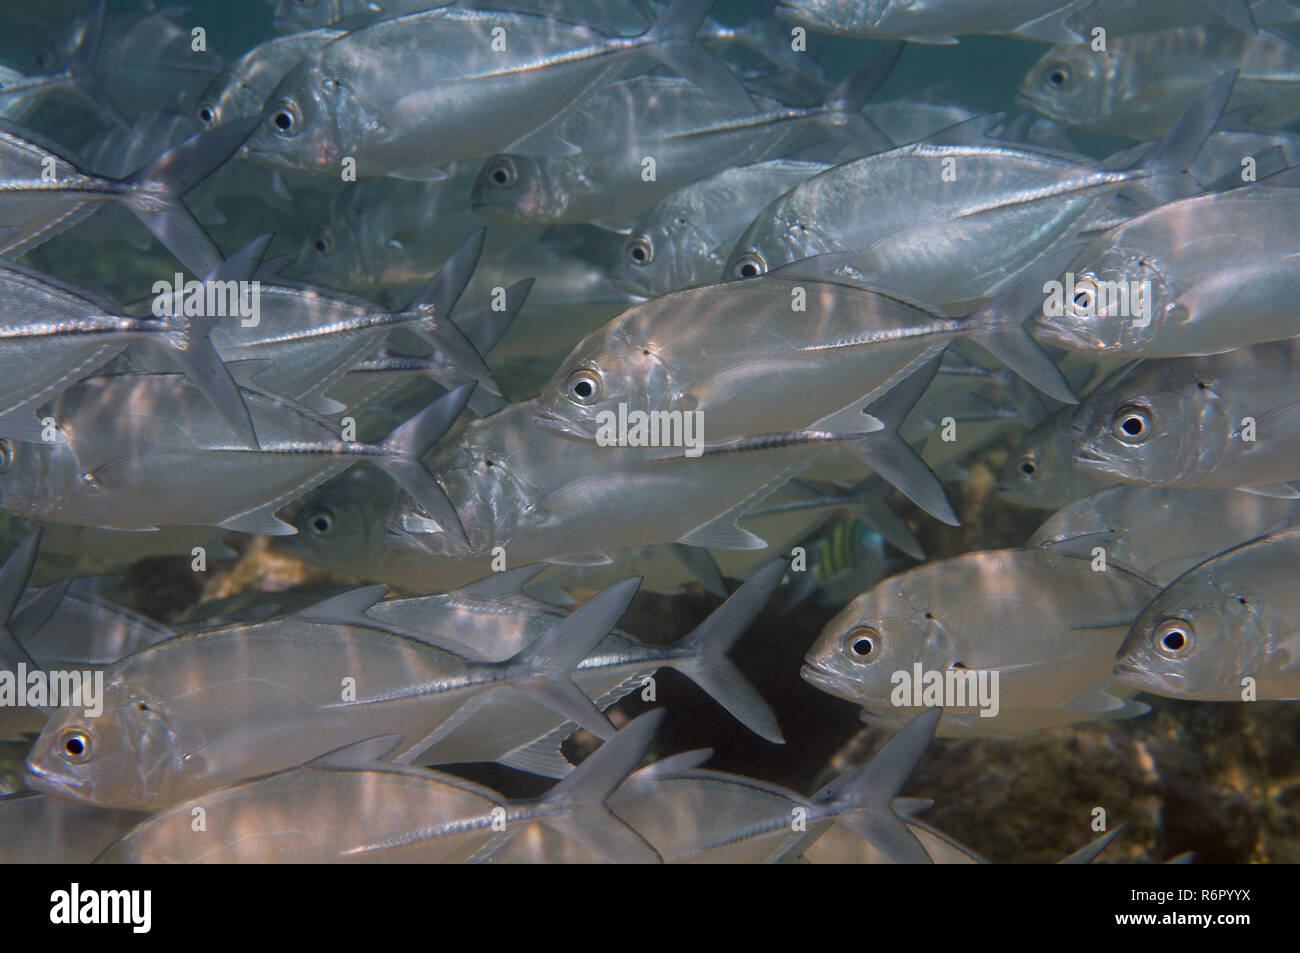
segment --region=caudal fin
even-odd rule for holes
[[[403,315],[411,320],[409,329],[421,337],[434,351],[451,376],[440,382],[449,387],[469,379],[479,383],[470,407],[482,415],[500,408],[503,403],[500,390],[480,352],[450,316],[473,275],[484,240],[485,228],[478,228],[448,257],[433,279],[403,310]],[[498,399],[490,407],[485,405],[494,397]]]
[[[901,423],[932,381],[942,359],[942,351],[937,352],[917,363],[909,373],[863,411],[864,419],[868,416],[884,423],[884,428],[865,434],[846,444],[847,448],[858,456],[878,474],[932,516],[949,525],[960,525],[939,481],[933,472],[899,434]]]
[[[424,466],[422,459],[451,427],[465,407],[475,386],[474,382],[467,382],[448,392],[394,430],[379,443],[381,454],[376,463],[431,516],[463,545],[465,540],[463,527],[454,507],[437,481]]]
[[[664,709],[655,709],[632,720],[583,761],[541,799],[541,822],[614,863],[642,862],[655,863],[662,861],[659,854],[644,838],[609,810],[605,802],[637,767],[647,752],[664,715]]]
[[[119,198],[149,229],[167,249],[196,274],[208,274],[218,267],[222,259],[219,249],[179,198],[226,162],[243,144],[261,122],[260,117],[246,117],[198,134],[167,151],[139,170],[121,181],[128,189]]]
[[[1057,279],[1077,256],[1083,246],[1076,245],[1047,252],[1021,272],[1015,282],[969,316],[972,326],[971,338],[1032,385],[1055,399],[1068,404],[1077,404],[1078,400],[1070,384],[1054,361],[1031,336],[1025,326],[1027,320],[1041,309],[1046,298],[1043,288],[1046,283]]]
[[[164,318],[171,333],[163,338],[167,353],[211,403],[245,445],[254,448],[260,447],[248,409],[237,384],[209,338],[222,315],[205,313],[186,315],[183,301],[163,303],[158,310],[179,312],[177,316]],[[195,294],[203,295],[209,283],[247,282],[254,273],[271,238],[269,234],[253,240],[211,271],[204,280],[204,287],[196,290]],[[195,310],[207,312],[206,306]]]
[[[551,628],[539,639],[504,663],[517,672],[517,676],[511,684],[552,710],[603,739],[611,737],[614,732],[613,725],[571,678],[573,670],[614,628],[625,613],[641,582],[641,577],[632,577],[606,588]]]
[[[775,560],[759,570],[691,633],[673,647],[683,655],[666,663],[688,677],[742,723],[761,737],[776,744],[785,742],[774,712],[726,654],[752,623],[783,579],[788,565],[784,560]]]
[[[672,0],[660,18],[637,39],[639,45],[644,45],[645,51],[685,78],[720,100],[746,111],[755,109],[754,101],[737,78],[719,57],[694,39],[714,0]]]
[[[868,764],[850,771],[830,783],[813,797],[812,801],[835,815],[837,821],[853,830],[896,863],[927,864],[933,862],[920,842],[899,816],[895,799],[930,744],[942,713],[940,708],[931,708],[916,717],[897,733]]]

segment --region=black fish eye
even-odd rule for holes
[[[1058,65],[1052,68],[1047,74],[1047,80],[1050,85],[1056,88],[1060,88],[1064,86],[1069,82],[1070,76],[1070,72],[1066,67]]]
[[[635,265],[648,265],[653,259],[654,253],[653,246],[648,237],[639,236],[628,243],[626,255]]]
[[[319,535],[327,535],[332,528],[332,515],[326,511],[319,511],[309,519],[309,524],[312,530]]]
[[[1143,442],[1150,437],[1152,426],[1152,420],[1150,412],[1147,408],[1136,405],[1128,405],[1116,412],[1112,424],[1112,430],[1117,439],[1128,444],[1135,444]]]
[[[869,661],[874,660],[880,641],[880,633],[875,628],[868,626],[856,626],[849,631],[843,639],[850,655],[857,661]]]
[[[1037,469],[1036,464],[1032,458],[1025,458],[1021,463],[1019,468],[1022,474],[1026,476],[1031,476],[1035,474]]]
[[[489,178],[494,185],[503,188],[511,188],[517,180],[517,172],[514,164],[509,158],[499,157],[493,160],[489,168]]]
[[[88,759],[90,755],[91,743],[89,735],[81,729],[68,729],[61,736],[59,740],[59,749],[61,754],[66,760],[79,763]]]
[[[216,112],[215,108],[205,103],[200,105],[197,115],[201,122],[205,124],[210,124],[214,122],[216,118]]]
[[[14,454],[12,445],[7,440],[0,440],[0,474],[7,472],[12,466],[14,459]]]
[[[753,278],[765,273],[768,268],[762,255],[755,251],[748,251],[740,256],[735,267],[735,276],[739,278]]]
[[[587,368],[582,368],[572,373],[567,380],[565,386],[566,395],[575,402],[581,404],[590,404],[599,399],[601,387],[601,379],[595,371]]]
[[[1177,658],[1186,654],[1193,644],[1194,632],[1192,625],[1186,620],[1173,618],[1164,620],[1153,631],[1153,642],[1158,652],[1166,657]]]
[[[322,233],[315,238],[313,242],[313,247],[319,254],[326,255],[332,254],[333,248],[332,241],[327,234]]]
[[[270,114],[270,121],[273,129],[279,136],[290,136],[296,134],[300,126],[300,115],[296,106],[292,102],[285,101],[276,105]]]

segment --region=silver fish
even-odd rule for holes
[[[1145,691],[1180,699],[1232,701],[1300,698],[1300,668],[1297,664],[1298,570],[1300,563],[1300,531],[1290,529],[1233,548],[1188,571],[1165,588],[1133,623],[1132,630],[1120,650],[1114,673],[1125,683]]]
[[[1060,707],[1073,712],[1102,713],[1121,709],[1125,702],[1111,693],[1113,656],[1132,621],[1156,592],[1149,583],[1113,565],[1095,572],[1091,562],[1040,549],[979,552],[930,563],[891,577],[853,601],[827,625],[807,657],[802,676],[819,689],[869,707],[898,710],[915,707],[914,696],[896,674],[913,677],[914,666],[947,680],[952,672],[970,688],[962,706],[949,699],[946,708],[969,708],[983,720],[994,721],[1015,710]],[[977,678],[992,681],[995,671],[999,678],[991,692],[994,715],[983,715],[974,696]]]
[[[1126,483],[1192,489],[1241,489],[1286,498],[1300,497],[1286,482],[1300,477],[1300,415],[1294,389],[1300,368],[1300,341],[1283,341],[1205,357],[1140,362],[1108,388],[1098,390],[1083,403],[1074,417],[1075,467]]]
[[[0,507],[25,517],[111,528],[143,529],[154,526],[208,524],[241,531],[280,535],[294,530],[273,514],[281,505],[357,462],[370,461],[415,493],[454,527],[454,514],[418,459],[450,426],[465,404],[472,384],[462,385],[412,418],[377,444],[342,441],[336,428],[285,400],[250,391],[242,392],[261,443],[257,450],[235,439],[198,390],[179,376],[152,374],[89,378],[66,391],[50,405],[49,414],[56,421],[58,443],[4,443],[0,482]]]
[[[582,340],[560,366],[537,400],[537,421],[542,426],[589,441],[599,440],[603,427],[625,410],[699,412],[711,446],[757,433],[816,427],[835,429],[836,414],[860,414],[859,406],[954,339],[970,336],[1032,383],[1061,399],[1073,402],[1072,390],[1055,365],[1024,333],[1024,313],[1041,299],[1040,276],[1052,272],[1061,256],[1056,254],[1030,268],[1025,279],[965,318],[955,319],[934,308],[840,280],[822,280],[783,272],[746,281],[699,286],[657,297],[624,312]]]
[[[100,113],[106,122],[121,124],[127,123],[119,109],[94,76],[94,63],[98,54],[106,0],[98,0],[87,27],[69,58],[58,71],[46,74],[26,75],[8,67],[0,67],[0,119],[20,121],[51,93],[62,91],[71,93],[87,102]]]
[[[214,791],[154,814],[98,857],[101,863],[208,863],[377,862],[442,863],[485,861],[539,824],[584,846],[594,845],[596,858],[609,862],[659,862],[656,851],[608,809],[605,802],[645,755],[663,711],[652,711],[631,722],[543,797],[530,801],[510,801],[488,789],[455,777],[381,763],[379,758],[393,739],[379,738],[345,748],[299,768]],[[197,835],[186,818],[201,801],[208,829]]]
[[[1229,491],[1194,491],[1120,485],[1068,505],[1040,526],[1025,546],[1049,546],[1057,550],[1090,556],[1094,546],[1103,546],[1110,560],[1135,570],[1161,586],[1167,586],[1181,574],[1221,552],[1266,534],[1300,525],[1300,502]]]
[[[827,255],[849,275],[875,286],[957,311],[968,310],[970,302],[989,297],[1022,267],[1064,237],[1099,198],[1150,180],[1165,161],[1159,154],[1147,156],[1129,170],[1104,170],[1084,159],[1065,158],[974,135],[987,120],[976,119],[967,127],[941,132],[931,139],[836,166],[803,182],[762,210],[734,247],[723,272],[725,279],[751,278],[806,257]]]
[[[1292,172],[1284,172],[1253,185],[1174,201],[1146,212],[1094,239],[1063,272],[1058,288],[1073,286],[1073,295],[1048,295],[1037,316],[1036,337],[1073,350],[1145,357],[1211,354],[1255,343],[1280,340],[1300,333],[1300,320],[1289,302],[1299,289],[1292,262],[1300,236],[1295,224],[1300,198]]]
[[[621,231],[665,195],[702,177],[735,166],[789,154],[828,137],[853,143],[856,150],[875,153],[892,145],[860,112],[863,104],[883,82],[901,52],[902,44],[893,44],[866,61],[818,103],[809,107],[790,106],[762,97],[753,112],[739,112],[688,81],[675,77],[645,75],[613,83],[586,97],[553,123],[554,135],[582,150],[575,155],[535,158],[499,154],[485,159],[471,195],[475,212],[489,218],[522,222],[569,223],[595,222]],[[647,158],[654,163],[648,178]]]
[[[1229,25],[1208,25],[1110,39],[1105,52],[1094,52],[1088,44],[1054,48],[1043,55],[1021,82],[1018,102],[1055,120],[1105,134],[1140,139],[1154,138],[1185,110],[1209,83],[1231,69],[1240,73],[1228,108],[1264,104],[1256,120],[1269,125],[1288,125],[1300,112],[1300,50],[1290,41],[1265,33],[1250,36]]]
[[[444,8],[378,22],[333,41],[295,67],[275,89],[263,113],[267,123],[249,140],[248,153],[257,162],[323,174],[337,174],[344,156],[355,159],[358,175],[438,179],[449,162],[509,151],[526,155],[569,151],[543,127],[582,95],[606,82],[631,60],[648,54],[743,106],[749,103],[748,94],[711,52],[690,44],[710,0],[677,0],[653,26],[632,38],[608,33],[596,27],[541,14]]]
[[[613,627],[632,599],[639,581],[632,578],[603,591],[523,651],[502,662],[474,661],[415,638],[385,631],[363,613],[382,594],[383,586],[354,590],[287,617],[179,635],[112,664],[105,670],[103,712],[93,719],[78,710],[62,709],[46,724],[27,759],[29,786],[70,799],[107,806],[161,808],[228,783],[297,766],[338,748],[383,735],[395,735],[388,760],[402,765],[455,731],[463,719],[501,695],[522,691],[603,738],[614,734],[611,724],[571,680],[571,671]]]

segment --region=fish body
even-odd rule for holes
[[[349,592],[288,617],[185,634],[156,644],[107,667],[103,713],[94,719],[76,710],[62,710],[46,725],[27,760],[29,783],[35,788],[80,801],[108,806],[162,807],[236,781],[298,766],[336,749],[371,738],[394,735],[402,740],[391,759],[403,764],[456,728],[456,715],[466,716],[507,688],[528,689],[549,681],[555,685],[546,698],[571,693],[581,711],[566,703],[564,710],[600,735],[612,735],[607,722],[568,679],[568,669],[611,629],[636,591],[633,581],[607,589],[554,628],[535,646],[504,663],[475,662],[426,642],[377,628],[363,613],[380,593],[373,588]]]
[[[1077,160],[1030,151],[1008,144],[981,143],[950,145],[921,142],[835,166],[800,183],[763,210],[736,243],[724,269],[724,279],[752,277],[805,257],[834,254],[844,259],[849,274],[883,290],[957,309],[989,296],[1019,268],[1055,243],[1099,198],[1145,179],[1141,172],[1104,170]]]
[[[1300,525],[1300,502],[1232,491],[1199,491],[1117,485],[1065,506],[1043,524],[1027,541],[1026,546],[1068,547],[1076,551],[1102,545],[1111,561],[1135,570],[1162,587],[1171,584],[1176,577],[1217,554],[1265,534]]]
[[[1263,699],[1294,699],[1300,696],[1300,665],[1297,661],[1297,619],[1300,612],[1300,532],[1290,529],[1234,547],[1191,569],[1166,587],[1134,622],[1130,633],[1120,650],[1114,672],[1121,681],[1140,690],[1181,699],[1231,701]]]
[[[1292,42],[1265,32],[1252,36],[1224,23],[1110,38],[1104,52],[1094,52],[1089,44],[1057,47],[1045,53],[1021,81],[1019,102],[1053,119],[1100,133],[1146,140],[1161,134],[1207,85],[1229,70],[1241,71],[1228,108],[1263,104],[1255,120],[1267,125],[1287,126],[1300,112],[1300,51]]]
[[[362,459],[377,463],[416,489],[428,476],[408,462],[450,424],[444,418],[452,403],[430,408],[411,428],[395,434],[389,446],[343,442],[334,426],[283,400],[249,391],[243,393],[261,445],[257,450],[238,440],[199,390],[177,375],[150,374],[89,378],[63,392],[49,407],[60,439],[56,442],[7,443],[7,468],[0,480],[0,507],[29,518],[110,528],[142,529],[162,525],[220,525],[246,532],[284,534],[293,528],[273,516],[277,507]]]
[[[1254,185],[1177,200],[1148,211],[1095,238],[1066,269],[1075,290],[1071,300],[1049,296],[1037,316],[1036,337],[1073,350],[1136,357],[1169,357],[1217,353],[1256,343],[1279,340],[1300,334],[1300,320],[1290,302],[1300,280],[1293,261],[1300,236],[1295,215],[1300,206],[1300,190],[1273,186],[1266,179]]]
[[[1113,565],[1098,573],[1089,561],[1042,550],[1006,550],[977,553],[929,563],[889,578],[853,601],[828,624],[807,657],[803,677],[819,688],[871,708],[915,708],[914,696],[900,692],[896,673],[959,671],[999,673],[993,719],[1017,709],[1062,707],[1072,711],[1104,712],[1121,708],[1124,702],[1109,692],[1114,654],[1131,623],[1156,591],[1149,583]],[[945,710],[979,707],[972,696],[962,706],[949,699]]]
[[[643,53],[674,60],[673,48],[690,40],[708,4],[681,1],[664,13],[664,20],[635,37],[622,37],[594,26],[539,13],[443,8],[377,22],[334,40],[296,65],[274,90],[264,111],[266,125],[248,142],[249,155],[257,162],[322,174],[336,174],[344,157],[354,158],[358,175],[437,179],[447,163],[508,151],[531,154],[568,151],[553,141],[523,149],[526,140],[560,112]],[[732,101],[747,102],[747,96],[732,75],[725,73]]]

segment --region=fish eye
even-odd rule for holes
[[[1152,638],[1154,646],[1159,653],[1169,658],[1180,658],[1187,654],[1194,642],[1194,628],[1187,620],[1172,618],[1163,621],[1154,628]]]
[[[844,636],[844,645],[848,653],[854,660],[865,662],[874,661],[879,652],[881,637],[879,631],[869,626],[855,626]]]
[[[316,236],[311,245],[319,254],[329,256],[334,250],[332,239],[328,232],[322,232]]]
[[[14,453],[12,445],[7,440],[0,440],[0,474],[7,473],[12,466],[14,461]]]
[[[89,759],[91,752],[91,738],[84,730],[77,728],[72,728],[64,731],[58,738],[58,751],[65,760],[75,763],[83,763]]]
[[[1086,276],[1078,279],[1071,300],[1069,304],[1072,316],[1094,316],[1096,312],[1097,293],[1098,287],[1096,282],[1093,278]]]
[[[1051,87],[1059,89],[1065,87],[1070,82],[1070,72],[1068,68],[1061,64],[1055,64],[1045,73],[1046,81]]]
[[[312,531],[318,535],[323,536],[328,535],[332,528],[333,524],[333,515],[328,509],[323,509],[318,511],[308,519],[308,524]]]
[[[764,274],[767,270],[767,265],[762,255],[756,251],[750,250],[738,257],[734,272],[736,278],[752,278]]]
[[[296,105],[287,99],[277,103],[270,113],[270,122],[275,133],[284,137],[290,137],[298,133],[301,123],[301,115]]]
[[[1020,473],[1026,477],[1032,477],[1036,474],[1038,467],[1036,460],[1032,454],[1027,454],[1022,457],[1018,468]]]
[[[1127,405],[1115,413],[1112,424],[1112,430],[1116,438],[1127,444],[1140,444],[1150,437],[1152,429],[1152,418],[1150,412],[1147,408],[1135,405]]]
[[[595,371],[588,368],[582,368],[573,372],[568,378],[565,384],[565,393],[568,398],[576,403],[587,405],[594,403],[599,399],[601,390],[601,379]]]
[[[493,185],[505,189],[513,187],[517,180],[517,170],[512,160],[506,157],[499,157],[491,161],[488,170],[488,176]]]
[[[648,236],[640,236],[630,241],[626,247],[626,257],[635,265],[647,265],[653,260],[654,254],[653,245]]]
[[[217,109],[212,103],[204,102],[199,105],[197,112],[197,116],[200,121],[206,125],[210,125],[216,122],[217,118]]]

